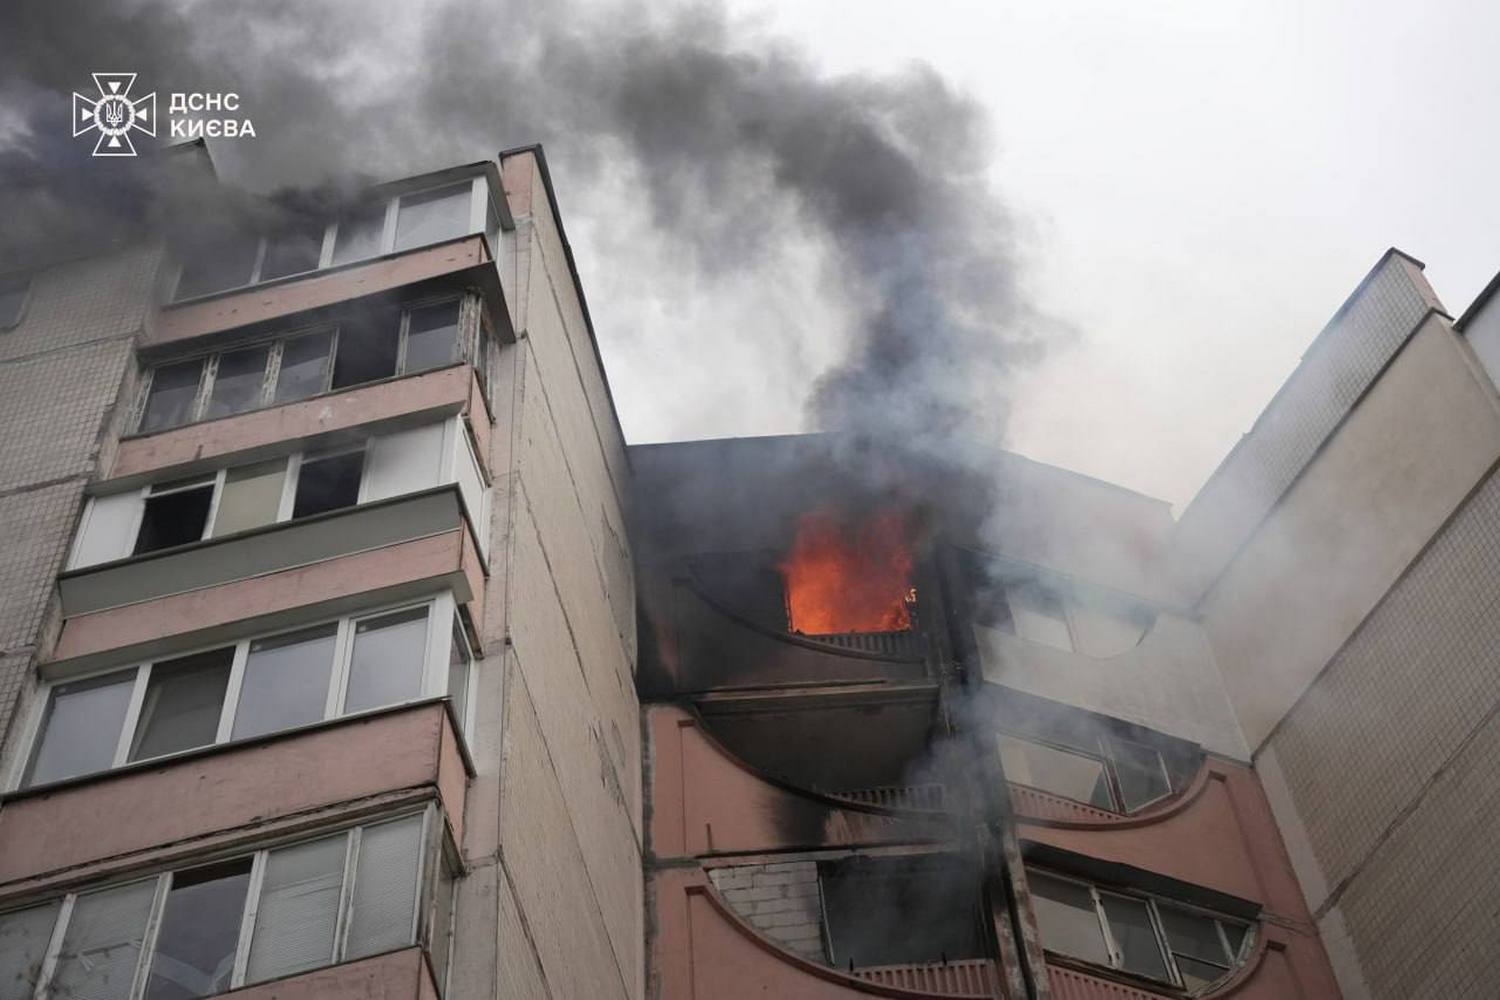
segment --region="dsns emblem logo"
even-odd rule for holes
[[[155,91],[132,101],[129,95],[138,74],[132,73],[91,73],[99,95],[95,98],[74,92],[72,96],[74,138],[95,129],[100,133],[92,154],[96,157],[111,156],[137,156],[129,133],[135,129],[150,137],[156,136],[156,96]]]

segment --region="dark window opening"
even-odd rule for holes
[[[211,481],[197,486],[146,497],[141,523],[133,553],[137,555],[169,547],[197,541],[203,537],[211,506],[214,488]]]
[[[982,896],[978,872],[946,858],[852,858],[819,866],[830,960],[834,965],[859,967],[934,962],[988,957],[987,937],[983,931]]]
[[[323,240],[323,228],[289,231],[267,237],[259,277],[259,281],[267,281],[316,269],[319,263]]]
[[[337,226],[336,239],[332,263],[338,265],[371,257],[380,253],[382,248],[386,210],[386,203],[382,201],[359,209],[340,219]]]
[[[232,240],[187,251],[184,255],[186,259],[177,285],[175,300],[181,300],[235,288],[250,283],[259,249],[259,240],[251,238]]]
[[[376,310],[363,313],[340,325],[332,385],[335,390],[396,375],[399,345],[399,316],[392,311]]]
[[[174,873],[161,917],[144,996],[145,1000],[191,1000],[224,992],[230,988],[246,896],[250,880],[252,858],[245,858]]]
[[[292,515],[293,520],[355,505],[358,499],[364,461],[363,449],[322,457],[304,459],[300,467]]]

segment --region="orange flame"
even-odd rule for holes
[[[784,578],[791,631],[812,635],[902,631],[911,628],[910,603],[916,597],[911,582],[912,559],[902,518],[892,511],[875,512],[855,527],[847,524],[829,510],[806,513],[799,520],[794,544],[779,568]]]

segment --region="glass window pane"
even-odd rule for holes
[[[421,815],[363,828],[357,858],[350,929],[344,958],[353,959],[412,944],[421,857]]]
[[[1229,957],[1232,962],[1238,960],[1243,944],[1247,929],[1245,925],[1220,920],[1220,924],[1228,941],[1230,952]]]
[[[1225,977],[1228,973],[1228,968],[1217,966],[1188,957],[1179,955],[1176,959],[1177,968],[1187,989],[1194,990],[1211,984]]]
[[[226,991],[230,986],[252,860],[246,858],[210,866],[174,873],[161,918],[145,993],[145,1000],[192,1000]]]
[[[58,685],[53,688],[40,740],[25,785],[40,784],[107,769],[113,762],[137,672],[133,669],[98,678]]]
[[[384,201],[360,209],[339,220],[332,263],[338,265],[378,255],[381,251],[386,207]]]
[[[1048,791],[1061,796],[1107,809],[1114,809],[1114,804],[1103,762],[1094,758],[1003,734],[998,738],[1002,763],[1007,780]]]
[[[1128,971],[1160,980],[1168,980],[1170,976],[1157,934],[1151,920],[1148,905],[1143,901],[1101,893],[1101,899],[1110,930],[1121,956],[1121,967]]]
[[[31,1000],[40,977],[41,969],[60,908],[60,903],[54,902],[0,915],[0,1000]]]
[[[75,1000],[121,1000],[128,996],[135,979],[157,883],[155,878],[78,896],[64,938],[50,992],[53,997]]]
[[[158,367],[153,373],[150,391],[139,430],[148,431],[179,425],[193,419],[193,405],[198,392],[203,360],[196,360]]]
[[[403,250],[438,242],[463,235],[469,231],[469,226],[472,185],[468,181],[441,189],[402,197],[399,206],[395,250]]]
[[[322,226],[298,231],[289,231],[267,237],[259,279],[265,281],[313,270],[318,266],[324,235]]]
[[[210,418],[234,414],[256,407],[261,403],[266,364],[269,350],[266,346],[224,353],[220,357],[205,415]]]
[[[214,487],[210,482],[199,487],[146,497],[133,553],[137,555],[202,540],[212,502]]]
[[[180,300],[243,286],[249,284],[259,247],[258,238],[238,238],[207,247],[200,247],[187,252],[188,258],[184,263],[174,298]]]
[[[1022,638],[1070,651],[1074,648],[1061,599],[1057,594],[1035,583],[1006,587],[1006,595],[1015,633]]]
[[[134,761],[208,745],[215,739],[234,651],[229,647],[153,664],[129,760]]]
[[[1033,907],[1043,945],[1047,949],[1084,960],[1109,965],[1110,960],[1099,920],[1089,891],[1086,887],[1029,871],[1028,877],[1033,899]]]
[[[446,983],[447,969],[450,957],[452,931],[456,915],[455,910],[456,881],[445,859],[440,856],[437,862],[438,869],[433,896],[431,921],[427,944],[433,966],[434,976],[440,993],[446,994]]]
[[[420,696],[426,645],[427,609],[422,607],[357,622],[355,626],[354,647],[350,665],[345,711],[354,712],[380,707]]]
[[[268,857],[247,966],[247,982],[256,982],[327,965],[332,961],[335,930],[346,855],[347,835],[339,835],[274,851]]]
[[[1162,905],[1158,907],[1163,928],[1169,945],[1175,953],[1186,955],[1225,966],[1230,964],[1231,956],[1226,954],[1213,918]]]
[[[407,350],[404,370],[408,373],[449,364],[457,360],[459,307],[458,300],[411,310],[408,329]]]
[[[306,335],[287,341],[284,346],[274,399],[278,403],[302,399],[325,391],[328,384],[329,354],[332,342],[332,332],[325,331]]]
[[[462,728],[466,715],[466,701],[471,659],[466,638],[461,621],[456,615],[453,619],[449,661],[447,694],[451,700],[455,715]]]
[[[396,375],[399,345],[400,317],[397,311],[384,309],[369,309],[352,316],[340,325],[337,350],[331,388],[339,389]]]
[[[250,646],[233,727],[233,738],[241,739],[318,721],[323,718],[333,660],[337,629],[336,622],[293,633],[253,641]]]
[[[359,491],[364,465],[363,449],[330,456],[304,459],[300,467],[292,514],[293,520],[355,505],[358,501]]]
[[[1118,782],[1124,806],[1127,811],[1139,809],[1171,793],[1171,788],[1161,756],[1154,748],[1127,740],[1111,739],[1110,746]]]
[[[279,510],[288,461],[284,458],[227,470],[223,487],[211,534],[217,537],[274,523]]]

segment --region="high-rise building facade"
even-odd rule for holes
[[[1408,256],[1388,252],[1339,310],[1258,421],[1179,518],[1162,501],[1011,454],[960,467],[839,433],[626,447],[540,147],[376,187],[335,213],[204,245],[145,242],[0,278],[0,908],[0,1000],[272,998],[983,998],[1014,1000],[1489,998],[1500,981],[1491,821],[1500,807],[1500,588],[1492,564],[1500,529],[1500,311],[1488,293],[1454,322]]]
[[[9,276],[0,295],[0,520],[8,543],[0,560],[0,725],[5,733],[0,828],[0,997],[23,998],[573,996],[639,998],[643,992],[640,744],[635,682],[635,602],[624,513],[628,463],[540,148],[376,187],[336,217],[202,247],[149,245]]]

